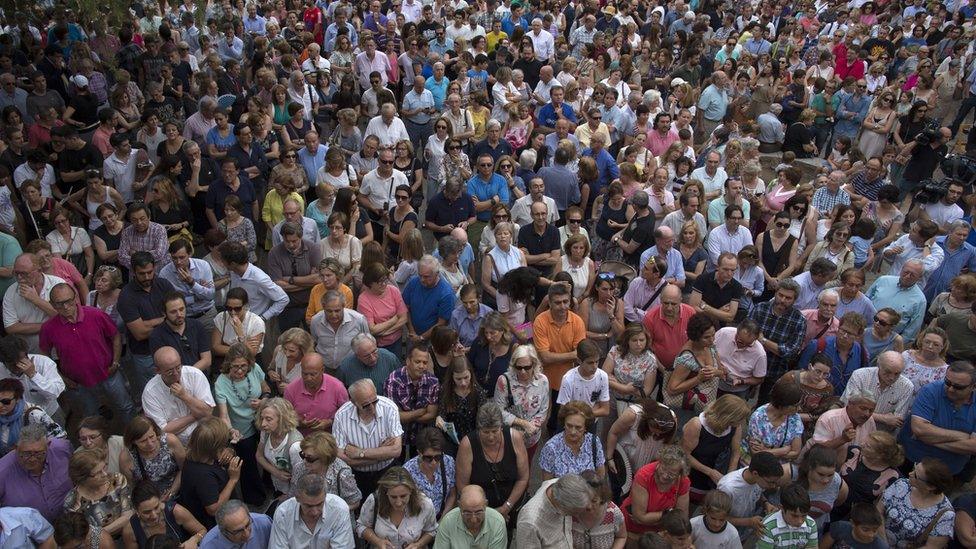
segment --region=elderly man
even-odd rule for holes
[[[180,238],[171,243],[168,249],[171,262],[162,267],[159,272],[159,277],[168,281],[178,291],[184,296],[186,307],[186,317],[200,321],[208,334],[213,328],[213,320],[217,313],[214,301],[215,289],[213,271],[209,263],[202,259],[192,258],[191,245],[187,240]]]
[[[699,212],[699,206],[702,199],[698,196],[686,192],[678,195],[678,209],[666,215],[661,223],[661,227],[667,227],[671,229],[672,234],[680,236],[686,223],[691,221],[695,222],[701,235],[706,235],[708,232],[705,216]]]
[[[305,134],[303,139],[304,147],[297,149],[297,160],[304,170],[308,181],[317,181],[318,174],[325,164],[325,157],[328,151],[328,145],[321,143],[319,134],[314,129]],[[255,217],[251,220],[256,222],[257,216],[257,209],[255,209]],[[293,184],[298,184],[293,181]]]
[[[342,498],[326,491],[326,480],[324,476],[312,473],[307,473],[298,479],[296,493],[293,497],[286,500],[276,509],[268,549],[311,549],[321,547],[329,547],[333,549],[354,549],[355,545],[349,513],[349,507]]]
[[[697,107],[704,114],[698,133],[694,138],[697,143],[704,142],[722,122],[730,102],[729,89],[728,91],[729,77],[722,71],[717,71],[712,74],[711,83],[702,91]]]
[[[649,256],[641,262],[640,276],[630,282],[623,297],[625,320],[629,322],[640,322],[648,311],[657,305],[664,289],[669,285],[665,278],[667,267],[663,259],[656,256]]]
[[[366,127],[365,136],[375,135],[379,140],[381,147],[391,147],[401,140],[412,140],[402,120],[397,116],[396,105],[389,103],[385,103],[380,108],[380,115],[372,118]]]
[[[593,137],[600,135],[604,138],[604,144],[611,142],[610,135],[610,131],[607,125],[602,121],[603,117],[603,113],[599,107],[592,106],[586,114],[586,124],[581,124],[577,126],[574,134],[583,148],[589,148]]]
[[[118,252],[118,263],[127,268],[132,268],[132,255],[137,252],[147,252],[151,254],[155,263],[160,268],[168,264],[171,260],[168,250],[167,232],[163,226],[150,220],[148,207],[142,203],[136,203],[129,206],[126,211],[126,218],[130,225],[122,230]]]
[[[384,394],[399,407],[400,422],[405,426],[405,435],[403,441],[407,457],[411,456],[415,438],[423,427],[431,424],[437,416],[440,386],[437,377],[431,373],[430,352],[425,345],[414,344],[407,350],[405,366],[391,373],[384,385]]]
[[[288,296],[289,302],[278,318],[278,325],[281,332],[294,327],[303,327],[304,315],[309,303],[311,288],[320,282],[317,267],[322,259],[320,247],[303,238],[303,228],[297,223],[288,221],[282,225],[278,231],[283,241],[270,250],[267,257],[268,275]]]
[[[862,210],[874,201],[878,201],[881,188],[887,185],[888,181],[882,159],[878,156],[867,160],[864,165],[864,169],[852,177],[849,182],[841,188],[850,196],[851,204],[857,208]]]
[[[66,439],[48,438],[45,426],[41,424],[29,424],[20,429],[19,438],[13,451],[0,458],[0,503],[4,508],[21,507],[36,509],[47,521],[52,522],[63,513],[65,497],[73,487],[68,475],[68,465],[72,452],[71,445]],[[9,535],[6,523],[3,528],[5,536]]]
[[[594,496],[593,488],[578,474],[569,474],[556,479],[544,482],[519,512],[515,538],[513,546],[520,547],[568,547],[572,545],[572,525],[574,517],[579,518],[591,507]]]
[[[648,336],[648,345],[661,364],[668,369],[672,368],[674,359],[687,341],[687,325],[690,318],[695,314],[695,310],[690,306],[681,302],[681,290],[677,286],[667,285],[661,292],[658,305],[648,310],[641,321]]]
[[[667,266],[667,271],[664,277],[665,281],[682,289],[685,285],[686,279],[682,255],[674,246],[675,238],[675,232],[669,227],[663,225],[654,230],[655,245],[641,253],[640,264],[645,266],[647,259],[653,256],[662,258]]]
[[[377,395],[376,388],[371,379],[366,378],[353,383],[348,390],[349,400],[336,413],[332,430],[338,450],[338,457],[346,462],[352,469],[358,486],[364,495],[375,492],[378,481],[389,466],[401,455],[403,430],[397,405],[388,398]]]
[[[351,344],[353,354],[346,356],[340,363],[335,375],[342,383],[347,388],[357,381],[366,378],[371,379],[381,396],[385,396],[382,391],[390,375],[400,367],[399,358],[387,349],[378,347],[375,337],[369,333],[361,333],[353,337]]]
[[[708,315],[723,325],[727,325],[733,321],[738,311],[739,301],[743,294],[743,287],[734,277],[738,270],[738,260],[735,254],[728,252],[723,252],[718,257],[716,263],[717,267],[715,271],[699,276],[694,283],[689,303],[695,309]]]
[[[442,518],[439,524],[433,547],[435,549],[468,549],[472,547],[478,547],[486,549],[507,549],[508,543],[505,519],[498,511],[487,506],[487,500],[484,490],[481,486],[469,484],[462,489],[458,500],[459,506],[447,512]]]
[[[926,457],[932,457],[944,463],[962,484],[970,481],[972,474],[960,476],[966,465],[976,453],[976,439],[971,435],[976,429],[976,403],[972,397],[976,386],[976,370],[972,364],[961,360],[949,365],[944,381],[929,383],[921,388],[916,397],[908,420],[899,432],[898,440],[904,447],[907,460],[916,464]]]
[[[185,298],[178,292],[170,292],[164,296],[162,302],[164,317],[164,321],[151,330],[149,340],[150,350],[154,353],[162,347],[171,347],[179,350],[182,364],[191,365],[206,373],[209,372],[212,361],[209,336],[197,319],[187,318]]]
[[[546,187],[544,179],[541,176],[532,178],[529,182],[528,187],[529,193],[522,197],[516,200],[511,209],[511,221],[522,227],[526,226],[532,223],[533,219],[530,210],[531,206],[536,203],[544,203],[547,207],[547,216],[546,221],[551,224],[555,224],[559,219],[559,213],[556,203],[554,199],[546,195]]]
[[[780,280],[772,300],[758,304],[749,312],[749,318],[758,324],[760,332],[759,342],[763,345],[767,354],[767,383],[763,384],[760,398],[767,396],[772,384],[790,369],[793,362],[803,348],[803,339],[806,332],[806,320],[794,304],[800,292],[799,286],[791,279]]]
[[[28,115],[27,103],[28,93],[24,89],[17,86],[17,81],[15,75],[8,72],[0,74],[0,110],[9,106],[15,107],[20,114],[26,126],[32,125],[34,121],[32,117]]]
[[[474,144],[469,155],[470,158],[477,159],[486,154],[490,157],[493,164],[499,160],[503,155],[513,155],[513,150],[508,141],[502,138],[502,125],[498,120],[492,119],[486,123],[486,138]]]
[[[555,202],[557,215],[561,216],[570,205],[579,203],[581,199],[578,175],[567,167],[572,159],[571,152],[565,147],[557,146],[553,158],[553,164],[542,168],[538,173],[538,177],[544,181],[544,194]]]
[[[800,310],[806,322],[806,331],[803,341],[804,348],[812,340],[831,335],[835,335],[839,326],[839,319],[836,314],[840,298],[835,289],[827,289],[820,292],[817,298],[817,307],[812,309]]]
[[[157,375],[146,384],[142,394],[142,401],[145,414],[157,424],[166,433],[176,435],[185,445],[200,419],[212,416],[215,403],[207,376],[197,368],[182,365],[178,351],[171,347],[163,347],[153,354]]]
[[[924,287],[924,293],[929,303],[939,294],[950,290],[952,280],[962,272],[976,273],[976,247],[966,241],[971,228],[969,221],[957,220],[949,224],[948,233],[944,236],[935,237],[936,246],[943,249],[944,260],[930,275]]]
[[[830,173],[826,180],[826,184],[815,191],[810,205],[815,209],[822,218],[830,216],[834,208],[838,205],[851,205],[851,196],[842,188],[847,182],[847,175],[842,170],[835,170]]]
[[[390,209],[396,204],[396,189],[401,186],[410,184],[405,174],[394,167],[394,153],[392,149],[383,149],[378,154],[378,164],[376,168],[365,175],[359,190],[359,204],[366,209],[373,224],[374,234],[382,234],[384,228],[381,222],[387,219]]]
[[[719,390],[720,394],[735,394],[747,400],[751,397],[753,388],[762,384],[767,374],[767,354],[759,339],[761,332],[758,323],[750,319],[745,319],[736,327],[727,327],[719,329],[715,334],[714,345],[726,376],[719,381]]]
[[[562,379],[577,359],[576,349],[579,342],[586,338],[585,325],[580,317],[570,310],[571,294],[568,286],[561,284],[552,284],[548,290],[550,309],[537,315],[533,323],[534,342],[543,366],[543,371],[548,379],[553,401],[557,399]],[[554,427],[558,409],[557,405],[550,416],[550,428]]]
[[[240,287],[246,291],[248,296],[249,311],[259,316],[266,322],[279,315],[289,305],[289,297],[282,287],[274,283],[270,276],[255,265],[250,263],[247,250],[242,243],[228,240],[220,244],[216,251],[219,257],[231,274],[230,288]]]
[[[938,234],[938,227],[933,221],[921,219],[910,225],[909,233],[901,236],[884,248],[882,254],[884,258],[889,260],[891,264],[888,275],[892,275],[900,272],[908,260],[920,260],[924,268],[922,277],[920,281],[924,284],[927,279],[943,262],[945,258],[945,248],[936,244],[936,238]]]
[[[476,172],[467,182],[467,190],[475,202],[475,209],[478,221],[468,227],[469,240],[480,239],[481,231],[489,220],[492,208],[497,204],[509,204],[511,201],[509,188],[504,177],[494,172],[494,166],[495,160],[490,153],[484,152],[476,155]]]
[[[292,404],[299,419],[299,429],[305,437],[315,431],[331,431],[336,411],[348,401],[346,389],[339,380],[325,372],[325,363],[321,354],[308,352],[301,360],[301,376],[289,383],[284,392],[284,397]]]
[[[833,409],[823,413],[817,420],[814,432],[801,454],[805,454],[811,447],[817,445],[836,450],[838,463],[845,461],[848,455],[848,449],[852,444],[863,448],[869,440],[869,435],[878,429],[874,417],[878,399],[875,393],[864,390],[851,390],[845,392],[846,407]]]
[[[289,223],[294,223],[302,228],[301,238],[307,241],[313,245],[317,245],[320,241],[321,237],[315,220],[303,215],[302,205],[295,198],[287,198],[283,203],[283,219],[274,226],[271,232],[271,238],[272,246],[276,246],[284,241],[280,231],[284,224]]]
[[[195,142],[199,145],[204,145],[207,134],[216,124],[214,116],[217,106],[217,102],[211,97],[206,95],[200,99],[198,106],[198,111],[192,115],[188,117],[184,126],[183,136],[186,140]]]
[[[30,352],[37,352],[39,348],[38,335],[44,322],[58,313],[49,303],[51,291],[56,285],[66,283],[62,278],[42,273],[39,259],[33,254],[26,253],[17,256],[13,265],[13,274],[17,281],[6,290],[3,299],[3,315],[5,331],[9,334],[18,335],[26,339]]]
[[[778,118],[782,112],[782,105],[775,103],[770,106],[769,111],[759,115],[757,119],[757,124],[759,128],[759,151],[763,153],[776,153],[781,151],[785,136],[786,125]]]
[[[199,545],[200,549],[267,549],[272,530],[272,520],[266,514],[249,512],[248,507],[241,500],[231,499],[219,507],[215,516],[217,525],[204,536]]]
[[[321,301],[323,309],[312,317],[310,324],[310,331],[315,341],[315,350],[324,357],[326,367],[332,372],[336,370],[343,359],[351,353],[351,341],[356,335],[369,332],[368,322],[362,314],[346,307],[345,296],[339,290],[330,290],[324,294]]]
[[[557,118],[554,125],[555,131],[546,135],[545,144],[548,150],[548,156],[545,161],[553,162],[555,152],[559,149],[559,143],[566,139],[573,144],[574,149],[578,151],[582,149],[581,145],[576,137],[572,132],[575,131],[576,123],[572,122],[568,119],[561,118]]]
[[[816,258],[808,270],[793,277],[792,280],[796,282],[799,288],[799,292],[795,304],[798,309],[803,310],[813,309],[817,306],[819,295],[825,288],[827,283],[835,278],[837,266],[826,257]]]
[[[360,89],[365,89],[369,88],[369,75],[374,72],[378,72],[381,75],[382,85],[386,85],[388,81],[388,74],[390,70],[390,58],[384,53],[377,52],[377,45],[374,37],[364,38],[363,43],[364,50],[356,56],[354,64],[355,73],[359,77]]]
[[[407,327],[409,336],[412,341],[428,341],[435,326],[447,326],[456,303],[456,298],[449,282],[441,276],[441,262],[431,255],[425,255],[418,261],[418,273],[410,278],[403,290],[402,297],[409,310]]]
[[[900,323],[894,328],[895,333],[900,334],[905,341],[913,341],[922,325],[927,304],[923,291],[918,284],[922,279],[924,267],[922,261],[917,259],[910,259],[902,267],[899,276],[889,275],[878,277],[866,293],[878,310],[889,306],[901,315]]]
[[[154,373],[149,336],[154,328],[164,322],[165,318],[163,303],[164,296],[176,290],[169,281],[157,276],[153,256],[147,252],[136,252],[132,257],[132,265],[130,281],[121,291],[118,302],[118,312],[125,324],[130,356],[132,360],[135,380],[135,388],[139,393]]]
[[[705,200],[713,200],[722,195],[728,176],[724,168],[720,166],[721,160],[721,154],[713,150],[706,154],[705,165],[694,170],[691,175],[691,178],[701,181],[705,191]]]
[[[404,95],[400,115],[406,125],[406,129],[415,150],[422,150],[432,132],[431,123],[432,115],[436,113],[434,97],[431,91],[425,88],[426,79],[419,74],[414,77],[412,88]]]
[[[876,406],[872,416],[879,428],[892,432],[902,427],[907,413],[913,402],[914,385],[904,374],[905,362],[901,353],[889,350],[880,354],[877,359],[877,366],[858,369],[852,374],[842,396],[842,401],[849,402],[852,395],[863,393],[875,395]]]

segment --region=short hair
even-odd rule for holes
[[[971,383],[976,383],[976,367],[974,367],[972,363],[962,360],[958,360],[950,363],[946,372],[950,372],[969,375],[971,379]]]
[[[244,508],[249,514],[249,510],[246,505],[242,501],[235,499],[230,499],[218,508],[215,517],[218,527],[223,531],[225,521],[228,516]]]
[[[315,473],[307,472],[299,478],[296,487],[296,492],[305,496],[316,496],[325,492],[325,477]]]
[[[0,381],[0,393],[12,393],[16,400],[20,400],[24,394],[24,384],[19,380],[15,378],[5,378]],[[27,419],[25,415],[25,420]]]
[[[280,226],[279,233],[283,239],[289,236],[298,236],[300,239],[303,235],[303,229],[301,225],[295,222],[287,221]]]
[[[253,370],[254,364],[254,356],[246,344],[239,342],[231,345],[228,350],[221,364],[221,373],[228,374],[233,361],[244,358]]]
[[[719,327],[713,318],[703,313],[695,313],[689,320],[686,330],[689,340],[695,341],[700,340],[709,329],[716,329]]]
[[[99,462],[106,461],[107,457],[105,450],[100,448],[94,448],[90,449],[81,449],[73,453],[69,461],[68,470],[68,476],[72,483],[76,486],[88,479]]]
[[[809,269],[810,275],[821,276],[828,276],[837,271],[837,265],[825,257],[820,257],[813,261]]]
[[[443,451],[445,446],[445,438],[441,430],[434,427],[426,427],[419,432],[415,441],[415,447],[419,453],[431,449],[439,450]]]
[[[594,417],[592,407],[587,403],[577,400],[572,400],[560,406],[557,417],[559,426],[564,427],[565,421],[569,416],[578,415],[583,416],[585,425],[588,430],[594,421]]]
[[[147,266],[155,266],[155,260],[152,255],[152,254],[146,251],[139,251],[131,254],[130,262],[132,269],[143,268]]]
[[[589,505],[593,498],[594,492],[587,482],[578,474],[569,474],[561,477],[551,486],[553,499],[562,507],[574,510],[583,509]]]
[[[553,284],[549,286],[547,293],[551,303],[553,298],[571,294],[570,293],[570,290],[566,285],[562,284]]]
[[[717,489],[713,489],[706,493],[701,504],[702,511],[707,514],[709,511],[727,513],[731,511],[733,502],[732,497],[727,493]]]
[[[783,469],[778,459],[769,452],[758,452],[752,455],[750,462],[748,466],[748,470],[764,478],[781,478],[783,474]]]
[[[839,323],[840,326],[846,326],[853,329],[858,332],[859,335],[864,332],[867,325],[867,322],[864,316],[858,313],[851,311],[849,311],[842,316]]]
[[[182,249],[187,251],[192,257],[192,245],[184,238],[177,238],[171,242],[168,248],[168,253],[172,254],[176,253]]]
[[[237,241],[226,240],[217,247],[219,255],[223,258],[225,262],[242,265],[248,263],[249,259],[249,254],[247,248],[241,243]]]
[[[790,278],[788,278],[780,281],[779,280],[778,289],[781,289],[793,292],[795,296],[799,296],[800,292],[800,287],[798,283]]]
[[[476,425],[477,429],[485,429],[502,428],[504,425],[502,415],[502,410],[497,403],[490,401],[481,405],[478,410],[476,420]]]
[[[55,520],[53,524],[54,530],[53,536],[58,546],[64,546],[70,541],[87,539],[91,528],[85,515],[81,512],[67,511]]]
[[[881,527],[883,518],[876,506],[866,502],[858,502],[851,505],[850,518],[850,522],[856,526],[875,527]]]
[[[770,392],[769,403],[773,406],[780,409],[799,404],[803,396],[802,392],[798,385],[791,380],[783,380],[775,383]]]
[[[808,490],[798,482],[794,482],[780,490],[780,501],[784,511],[790,511],[809,512],[811,506],[809,494]]]

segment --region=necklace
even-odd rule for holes
[[[230,385],[233,392],[236,397],[243,403],[248,402],[252,388],[252,381],[248,375],[245,379],[247,387],[246,393],[242,396],[238,390],[236,384],[237,383],[230,379]]]

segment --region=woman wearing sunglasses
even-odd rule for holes
[[[42,408],[28,404],[24,399],[24,385],[18,379],[12,378],[0,380],[0,455],[5,455],[11,451],[18,442],[22,427],[31,424],[43,425],[49,437],[67,439],[67,434]]]
[[[779,281],[791,276],[799,268],[798,239],[789,232],[792,222],[790,213],[786,211],[780,211],[773,218],[766,231],[758,236],[755,245],[758,251],[759,265],[763,272],[765,285],[765,291],[757,301],[761,302],[772,298],[778,287]]]
[[[214,329],[211,334],[211,347],[214,354],[219,357],[226,355],[229,351],[231,345],[238,343],[245,343],[253,354],[259,354],[263,348],[263,343],[265,332],[265,322],[261,317],[248,310],[248,293],[242,288],[233,288],[228,291],[225,303],[225,309],[214,318]]]
[[[291,485],[287,494],[291,496],[297,493],[297,481],[306,473],[310,473],[324,476],[326,483],[326,492],[340,497],[346,502],[352,514],[358,509],[362,500],[362,493],[357,485],[352,469],[344,460],[337,459],[338,449],[336,442],[331,434],[323,432],[315,432],[300,442],[299,460],[292,463]]]
[[[269,180],[272,181],[290,180],[292,187],[300,192],[304,189],[309,189],[309,184],[308,177],[302,165],[297,162],[297,151],[288,149],[280,154],[281,162],[275,165],[272,169]]]
[[[456,497],[455,486],[455,461],[453,457],[445,453],[446,441],[441,430],[429,427],[419,433],[415,442],[418,454],[404,464],[404,468],[410,475],[420,491],[431,500],[437,517],[442,519],[444,514],[455,506]]]

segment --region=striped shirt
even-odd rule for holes
[[[807,515],[802,526],[794,527],[786,523],[782,515],[782,510],[764,518],[763,525],[766,533],[762,536],[756,546],[759,549],[815,549],[818,545],[818,530],[815,521]]]
[[[397,405],[386,397],[378,396],[375,411],[376,416],[372,422],[366,423],[360,419],[355,404],[351,401],[347,402],[341,406],[335,415],[332,430],[338,448],[345,448],[348,444],[362,449],[379,448],[384,440],[391,437],[399,437],[403,435],[403,429],[399,419],[399,411]],[[381,471],[393,462],[393,458],[360,468],[353,468],[360,471]]]

